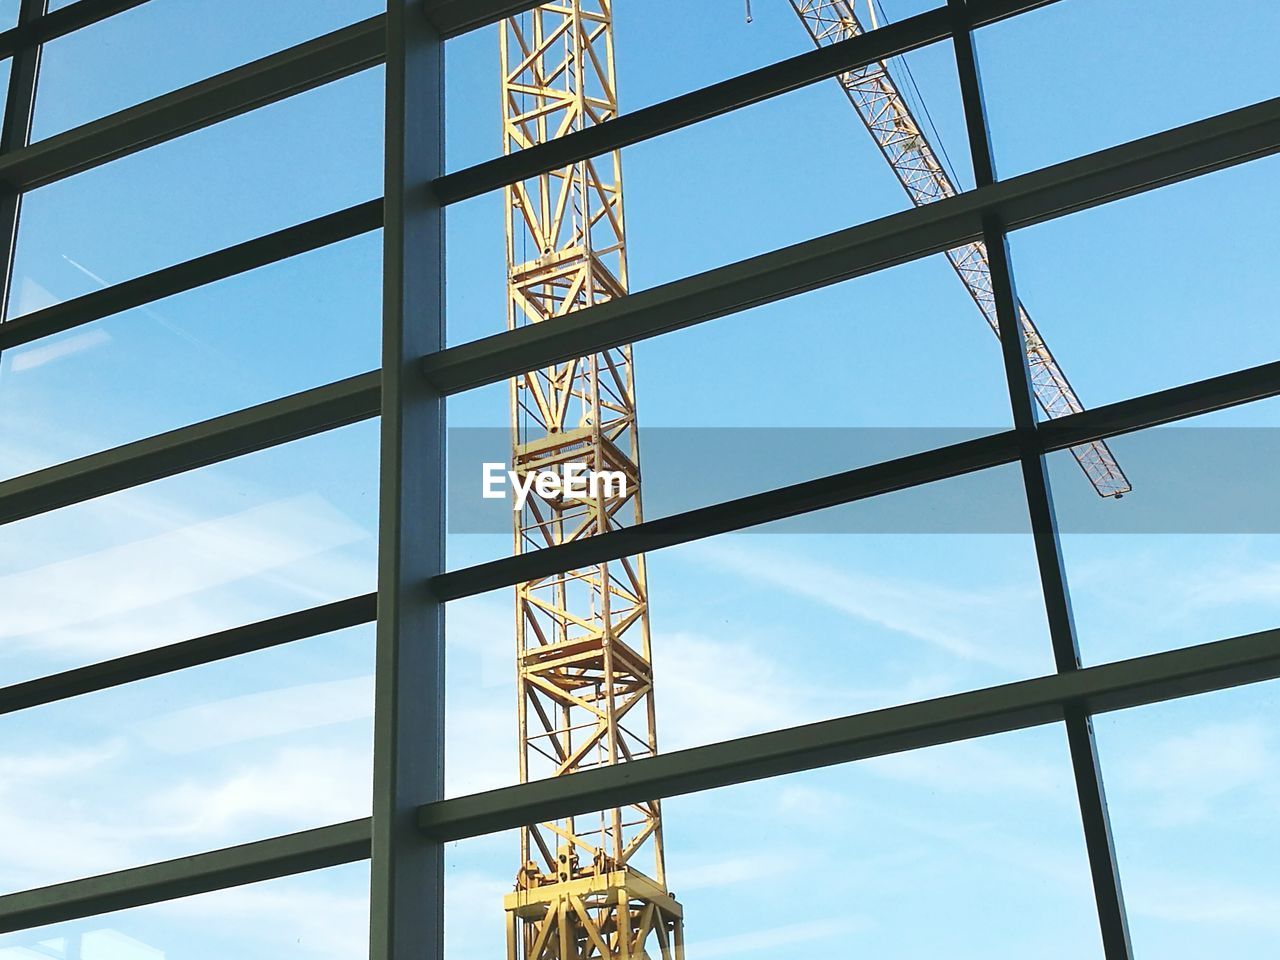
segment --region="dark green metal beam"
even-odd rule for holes
[[[798,89],[855,68],[914,50],[947,37],[950,22],[945,10],[938,9],[763,67],[544,142],[437,178],[431,186],[442,204],[455,203],[522,180],[545,171],[604,154]]]
[[[444,795],[445,608],[424,585],[445,567],[445,401],[418,373],[417,359],[444,344],[444,217],[428,186],[444,167],[444,48],[414,0],[390,0],[387,17],[385,204],[382,344],[383,394],[381,432],[378,603],[375,687],[370,960],[444,960],[444,847],[416,831],[416,806]]]
[[[96,23],[140,5],[149,0],[79,0],[31,21],[21,22],[15,27],[0,33],[0,57],[11,56],[32,45],[50,41]]]
[[[382,199],[376,199],[296,225],[130,280],[103,288],[0,323],[0,350],[27,343],[184,292],[378,229],[382,224]]]
[[[1090,713],[1121,709],[1280,677],[1280,629],[1048,676],[659,755],[630,762],[439,801],[422,806],[418,821],[425,834],[443,842],[614,807],[711,789],[1060,721],[1069,706],[1078,705]]]
[[[76,128],[0,156],[0,184],[10,191],[28,191],[352,74],[381,63],[385,48],[383,18],[374,17]]]
[[[0,525],[118,491],[377,416],[380,402],[380,374],[374,371],[158,435],[11,479],[0,483]]]
[[[560,317],[452,347],[423,359],[423,370],[441,392],[452,394],[507,379],[526,371],[667,333],[950,249],[981,237],[983,216],[993,216],[1013,230],[1280,151],[1280,97],[985,186],[959,195],[655,287]]]
[[[612,531],[582,540],[449,571],[432,580],[432,594],[444,600],[458,599],[560,572],[684,543],[960,475],[1020,460],[1022,441],[1014,430],[992,435],[824,477]],[[1037,436],[1046,453],[1280,394],[1280,363],[1274,363],[1099,407],[1038,425]]]
[[[367,818],[69,882],[0,897],[0,934],[122,910],[367,859],[370,847],[370,822]]]
[[[170,644],[0,688],[0,715],[51,703],[209,663],[370,622],[376,618],[376,596],[366,594],[199,637]]]

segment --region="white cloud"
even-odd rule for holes
[[[185,525],[150,538],[129,542],[50,564],[0,577],[0,606],[6,610],[0,639],[38,636],[42,645],[78,635],[70,629],[84,623],[117,616],[268,571],[367,537],[367,533],[318,496],[306,495],[277,500],[239,513]]]
[[[0,754],[0,794],[24,789],[24,784],[42,780],[54,780],[64,777],[75,777],[118,756],[123,751],[123,742],[116,739],[88,747],[70,747],[59,750],[44,750],[38,754]]]
[[[942,586],[932,582],[876,576],[818,563],[798,555],[759,551],[736,537],[734,543],[702,542],[693,547],[697,555],[729,571],[783,589],[791,595],[818,602],[845,615],[871,623],[937,648],[960,660],[988,665],[1020,675],[1036,672],[1042,659],[1028,654],[1026,623],[1043,623],[1043,614],[1035,612],[1040,597],[1033,589],[1010,587],[983,592]]]
[[[363,868],[349,867],[317,874],[233,888],[209,894],[169,902],[150,908],[157,915],[166,915],[179,923],[185,939],[202,926],[217,938],[232,937],[244,942],[246,955],[303,956],[325,960],[359,960],[368,956],[369,915],[367,877]]]
[[[161,497],[95,501],[88,512],[76,518],[87,531],[76,539],[115,539],[109,527],[124,515],[138,513],[142,530],[165,524],[163,532],[0,577],[0,607],[6,614],[0,629],[6,659],[34,658],[38,671],[47,672],[62,663],[104,658],[181,640],[354,593],[369,579],[370,564],[348,551],[354,544],[372,542],[370,533],[315,494],[273,500],[241,512],[202,520],[172,511]],[[61,536],[57,529],[26,531],[40,546]]]
[[[14,374],[40,367],[50,362],[99,346],[110,341],[112,336],[98,326],[75,334],[16,348],[11,351],[10,369]]]
[[[688,632],[673,632],[654,637],[654,649],[656,697],[660,746],[668,750],[733,738],[756,732],[792,725],[813,718],[814,702],[830,695],[820,688],[804,688],[801,678],[787,673],[777,659],[766,657],[744,645],[707,638]]]
[[[1136,914],[1178,924],[1211,924],[1233,929],[1248,928],[1280,933],[1280,890],[1261,888],[1199,876],[1194,877],[1143,871],[1131,874],[1125,888],[1126,906]]]
[[[450,958],[484,958],[488,960],[500,959],[505,953],[503,897],[514,889],[514,881],[518,857],[513,847],[509,874],[501,875],[473,870],[446,871],[445,900],[445,954]]]
[[[687,954],[692,957],[707,958],[758,952],[762,950],[779,951],[797,945],[830,938],[845,938],[857,932],[872,929],[875,924],[866,916],[850,916],[801,922],[754,930],[725,937],[689,940],[686,947]]]
[[[775,850],[757,851],[745,855],[711,858],[704,856],[683,859],[676,863],[674,855],[668,857],[668,876],[678,888],[677,894],[682,895],[688,891],[739,885],[754,881],[796,873],[801,865],[798,857],[783,850]]]
[[[1270,740],[1270,731],[1259,720],[1207,724],[1187,733],[1167,738],[1151,745],[1128,764],[1117,768],[1117,773],[1146,796],[1145,808],[1156,825],[1166,827],[1188,824],[1207,819],[1215,813],[1215,802],[1240,789],[1280,779]]]
[[[372,753],[356,746],[318,746],[289,745],[256,762],[241,763],[233,773],[210,776],[194,776],[158,792],[144,803],[144,837],[163,835],[216,838],[232,829],[269,834],[278,830],[298,829],[367,816],[371,807]]]
[[[276,736],[348,721],[372,717],[374,677],[366,676],[291,686],[213,701],[177,711],[165,712],[136,725],[133,731],[151,748],[168,753],[202,752],[221,746],[269,736]]]
[[[50,754],[39,766],[22,758],[0,757],[0,771],[18,771],[23,778],[3,782],[12,788],[0,794],[0,886],[26,887],[114,870],[233,843],[367,815],[370,808],[371,776],[370,750],[358,739],[337,744],[313,745],[289,743],[253,754],[237,750],[231,770],[210,764],[196,772],[176,775],[116,739],[92,748]]]
[[[863,765],[867,772],[880,777],[951,793],[989,793],[1004,796],[1040,797],[1057,796],[1072,789],[1072,782],[1065,761],[1065,751],[1056,757],[1061,763],[1053,764],[1054,756],[1024,750],[1015,752],[1008,743],[995,746],[987,742],[970,740],[923,750],[916,750],[865,760]]]
[[[1280,606],[1280,535],[1202,535],[1174,538],[1163,535],[1138,536],[1078,535],[1064,538],[1069,577],[1086,652],[1095,651],[1095,659],[1110,659],[1223,638],[1239,633],[1275,627]]]

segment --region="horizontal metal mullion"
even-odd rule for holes
[[[0,58],[15,54],[20,48],[33,44],[47,42],[141,5],[149,0],[81,0],[46,14],[34,22],[0,32]]]
[[[906,705],[663,754],[630,762],[426,804],[419,809],[419,826],[429,837],[443,842],[599,810],[669,797],[1049,723],[1062,719],[1066,706],[1079,704],[1091,713],[1125,708],[1280,677],[1280,629]]]
[[[0,483],[0,523],[5,523],[91,499],[376,416],[380,408],[380,372],[374,371],[333,383],[4,481]]]
[[[427,19],[443,39],[448,39],[483,27],[508,17],[517,15],[539,5],[539,0],[424,0],[423,7]]]
[[[8,349],[183,292],[255,269],[378,229],[382,223],[382,200],[376,199],[299,224],[38,310],[0,323],[0,350]]]
[[[666,333],[953,248],[979,237],[981,215],[991,212],[1012,228],[1033,224],[1280,150],[1280,97],[948,198],[558,317],[446,349],[423,359],[423,370],[436,388],[449,395],[506,379],[523,372]]]
[[[999,182],[992,189],[996,194],[987,207],[1011,231],[1277,153],[1280,148],[1280,96]]]
[[[554,169],[658,136],[809,85],[852,69],[925,46],[949,36],[949,14],[941,8],[770,65],[618,117],[435,179],[431,187],[442,205],[458,202]]]
[[[966,0],[965,11],[968,24],[974,28],[988,25],[1059,2],[1059,0]]]
[[[611,531],[606,533],[437,575],[430,581],[433,595],[442,600],[453,600],[583,567],[748,528],[1016,461],[1020,450],[1013,432],[1003,432],[713,505]]]
[[[74,920],[359,861],[369,858],[371,822],[366,818],[287,835],[0,897],[0,934]]]
[[[1058,419],[1041,422],[1037,432],[1046,451],[1060,450],[1114,436],[1205,414],[1254,401],[1280,395],[1280,361],[1278,361],[1108,404]]]
[[[1021,448],[1015,432],[1008,431],[701,508],[592,537],[455,570],[432,578],[432,593],[446,602],[594,564],[735,531],[1019,460]],[[1280,362],[1274,362],[1042,422],[1037,430],[1039,452],[1056,451],[1280,394]]]
[[[565,135],[437,178],[431,186],[441,204],[455,203],[554,169],[615,150],[769,99],[865,65],[907,53],[950,36],[950,13],[943,6],[769,65]],[[992,23],[1058,0],[1000,0],[972,5],[971,12],[977,22]]]
[[[0,715],[34,707],[142,680],[370,622],[376,618],[376,595],[366,594],[136,653],[0,688]]]
[[[443,38],[448,39],[486,26],[508,17],[517,15],[538,5],[538,0],[424,0],[424,10],[429,20]],[[970,0],[972,22],[975,26],[990,23],[1029,10],[1048,5],[1057,0]]]
[[[434,386],[444,394],[454,394],[511,378],[529,370],[682,329],[945,250],[978,237],[980,197],[973,193],[908,211],[645,290],[552,319],[451,347],[423,358],[422,369]]]
[[[381,63],[386,53],[383,16],[377,16],[41,141],[0,157],[0,182],[13,191],[30,190],[346,76]]]

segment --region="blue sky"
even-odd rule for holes
[[[1100,957],[1064,736],[1050,727],[667,801],[669,883],[686,906],[690,958],[808,954]],[[671,749],[1041,674],[1052,669],[1030,537],[1015,533],[813,535],[777,530],[676,547],[649,557],[661,745]],[[21,889],[367,814],[373,632],[359,628],[0,719],[0,890]],[[0,534],[0,684],[374,589],[377,424],[362,424],[7,526]],[[0,476],[6,478],[377,366],[379,236],[348,241],[5,353],[0,359]],[[996,342],[943,259],[934,257],[641,344],[635,350],[642,424],[654,427],[941,427],[990,432],[1010,425]],[[1269,159],[1019,232],[1011,241],[1020,294],[1087,404],[1105,403],[1280,357],[1273,274],[1276,160]],[[24,205],[13,312],[21,313],[379,195],[382,73],[375,69],[32,193]],[[1100,717],[1096,724],[1138,957],[1264,956],[1280,936],[1279,849],[1270,824],[1280,791],[1275,683]],[[1275,95],[1280,72],[1269,48],[1280,18],[1273,4],[1234,4],[1230,18],[1209,18],[1203,5],[1067,0],[978,35],[998,164],[1006,176]],[[636,290],[905,208],[907,201],[837,87],[827,82],[624,152],[632,283]],[[1277,626],[1280,612],[1280,544],[1274,534],[1067,534],[1064,546],[1085,661],[1095,663]],[[35,131],[44,137],[377,12],[369,0],[224,0],[213,17],[196,0],[155,0],[48,47]],[[78,934],[82,960],[202,960],[215,955],[349,957],[363,949],[368,868],[356,865],[0,939],[0,960],[70,957]],[[616,16],[621,107],[629,110],[807,49],[808,40],[785,2],[754,0],[750,27],[738,1],[620,0]],[[515,779],[511,598],[504,590],[449,606],[449,792],[457,795]],[[449,342],[491,334],[504,326],[502,210],[497,194],[463,203],[449,214]],[[502,956],[501,895],[513,882],[515,840],[498,835],[449,848],[448,953],[457,959]],[[497,41],[491,29],[448,45],[449,168],[456,169],[499,151]],[[1177,476],[1181,495],[1160,500],[1174,529],[1205,500],[1231,495],[1120,438],[1114,449],[1134,469],[1135,493],[1119,504],[1094,499],[1065,453],[1050,459],[1059,501],[1094,523],[1153,502]],[[908,61],[962,183],[970,173],[949,49],[915,52]],[[1010,489],[1008,469],[893,496],[922,513]],[[502,384],[451,400],[451,424],[504,427],[508,391]],[[1276,426],[1280,407],[1275,400],[1200,419],[1203,426]],[[503,554],[508,536],[451,537],[453,566]],[[982,505],[1018,525],[1026,510],[1016,497]],[[892,19],[927,8],[917,0],[883,0]],[[1227,444],[1223,474],[1257,463]],[[839,509],[843,520],[878,509],[862,503]]]

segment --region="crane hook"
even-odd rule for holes
[[[745,0],[746,18],[746,23],[748,24],[752,23],[753,19],[751,9],[751,0]]]

